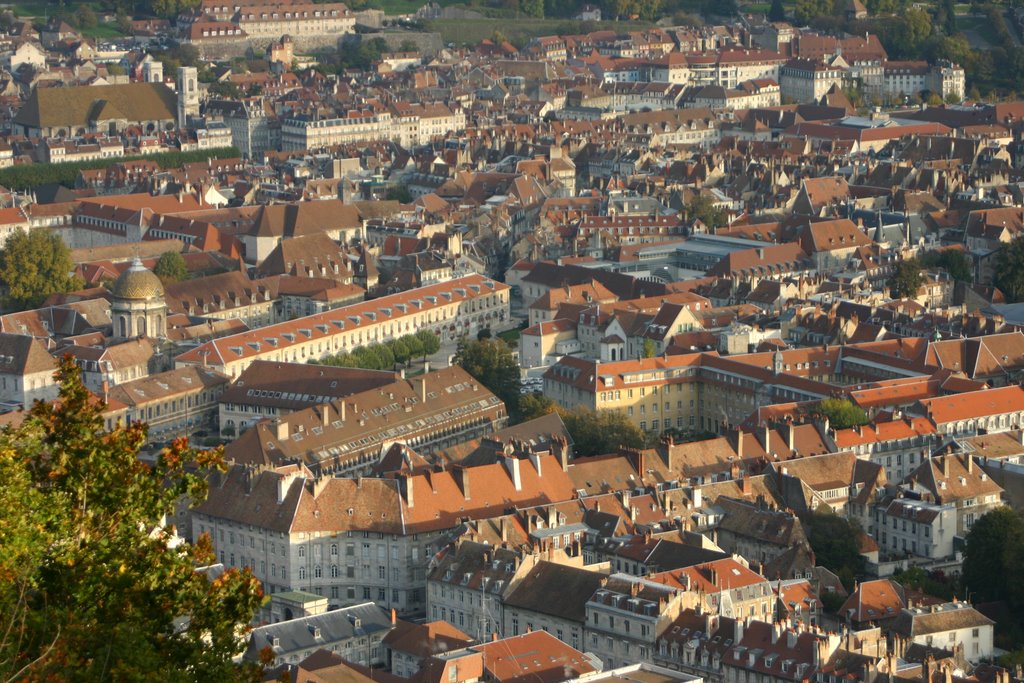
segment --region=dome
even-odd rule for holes
[[[155,298],[162,298],[164,294],[163,286],[159,278],[142,264],[137,257],[131,267],[120,275],[112,287],[113,296],[120,299],[147,300]]]

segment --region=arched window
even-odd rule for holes
[[[128,338],[128,318],[125,316],[121,316],[119,320],[120,333],[119,336],[123,338]]]
[[[303,581],[306,577],[306,570],[304,567],[300,567],[299,570],[299,579]]]
[[[303,559],[306,555],[306,550],[305,546],[300,546],[298,549],[298,556]]]
[[[338,565],[332,565],[331,568],[331,578],[338,578],[339,576],[339,569]]]
[[[315,565],[314,570],[314,578],[321,578],[322,576],[322,570],[321,565]]]
[[[146,326],[146,320],[144,316],[138,316],[137,322],[136,335],[143,337],[147,335]]]

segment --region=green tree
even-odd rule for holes
[[[644,358],[653,358],[656,354],[656,346],[652,339],[646,338],[643,343],[642,356]]]
[[[931,15],[927,11],[915,8],[911,8],[904,13],[902,18],[901,35],[909,54],[917,54],[917,49],[932,33]]]
[[[89,5],[82,3],[74,13],[74,21],[78,28],[83,29],[90,29],[97,26],[98,21],[95,13]]]
[[[794,17],[797,23],[804,25],[808,24],[817,17],[825,16],[831,14],[832,8],[832,3],[828,0],[796,0],[794,12]]]
[[[404,204],[409,204],[413,201],[413,197],[407,187],[403,185],[394,185],[396,186],[389,187],[385,195],[385,200],[390,200],[397,201]]]
[[[536,18],[543,18],[544,14],[544,0],[521,0],[520,5],[522,11],[528,16]]]
[[[184,258],[180,253],[173,251],[164,252],[155,265],[153,272],[162,280],[166,282],[179,282],[187,278],[189,273]]]
[[[714,202],[708,197],[704,195],[696,195],[691,201],[687,208],[687,213],[690,221],[701,221],[712,232],[718,228],[727,225],[727,217],[725,212],[720,208],[714,205]]]
[[[780,22],[785,21],[786,17],[785,9],[782,0],[772,0],[772,2],[768,14],[768,19],[773,22]]]
[[[919,262],[912,259],[902,261],[897,265],[896,270],[888,282],[894,297],[915,297],[918,291],[925,279]]]
[[[548,397],[541,393],[529,393],[520,397],[518,409],[519,421],[526,421],[541,417],[556,410],[554,402]]]
[[[511,413],[518,409],[520,380],[519,367],[514,358],[510,347],[500,338],[476,340],[460,340],[455,357],[455,363],[480,382],[505,403],[507,410]]]
[[[405,345],[409,352],[410,359],[419,357],[423,355],[423,342],[418,336],[410,334],[401,337],[401,340]]]
[[[979,602],[1009,599],[1012,608],[1016,610],[1022,605],[1020,589],[1015,586],[1021,583],[1020,549],[1024,542],[1024,519],[1012,509],[1004,506],[991,511],[977,519],[966,536],[961,578],[965,590],[970,592],[970,600]]]
[[[65,357],[57,374],[60,384],[60,401],[35,404],[22,425],[0,435],[0,512],[4,521],[0,537],[0,632],[0,674],[4,680],[242,680],[243,670],[231,663],[240,646],[239,638],[263,597],[258,582],[249,571],[230,568],[213,580],[195,568],[216,562],[208,535],[196,543],[169,544],[167,520],[173,517],[178,500],[203,501],[207,489],[204,474],[224,467],[220,451],[195,452],[179,439],[150,466],[139,459],[139,450],[145,441],[146,427],[139,423],[106,432],[100,406],[82,384],[79,367]]]
[[[867,413],[847,399],[835,398],[827,398],[818,403],[816,409],[822,416],[827,417],[831,428],[838,429],[844,429],[869,423]]]
[[[958,249],[946,249],[941,251],[928,252],[920,257],[920,262],[927,267],[938,267],[943,269],[953,278],[960,281],[973,282],[973,268],[970,259],[965,252]]]
[[[614,452],[621,448],[642,448],[645,443],[644,433],[633,423],[623,411],[594,411],[582,405],[569,411],[559,411],[566,428],[572,437],[575,453],[579,456],[589,456]]]
[[[815,555],[817,564],[826,567],[844,579],[847,589],[852,589],[852,581],[863,574],[865,570],[865,559],[859,550],[859,542],[861,531],[850,521],[833,513],[828,506],[821,505],[812,513],[805,516],[804,523],[810,545]]]
[[[395,362],[404,365],[411,359],[411,353],[409,348],[401,338],[390,342],[389,342],[389,343]]]
[[[440,350],[440,341],[437,334],[429,330],[421,330],[414,335],[420,340],[423,346],[422,354],[424,359],[428,356],[435,354]]]
[[[74,275],[69,249],[58,235],[42,228],[27,232],[21,231],[13,233],[0,251],[0,284],[4,288],[3,303],[8,310],[23,310],[39,306],[50,294],[71,291],[82,286],[82,280]]]
[[[1021,301],[1024,297],[1024,237],[1018,236],[1005,246],[997,253],[994,264],[994,284],[1013,302]]]

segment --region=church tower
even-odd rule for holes
[[[193,67],[179,67],[177,77],[177,121],[179,129],[187,127],[189,117],[199,117],[199,97],[197,73],[197,69]]]

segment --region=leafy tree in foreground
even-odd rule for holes
[[[782,0],[772,0],[772,2],[768,14],[769,21],[776,22],[780,22],[785,21],[786,17],[785,9]]]
[[[963,251],[956,249],[945,249],[947,250],[930,252],[920,257],[920,261],[924,266],[942,268],[953,278],[960,281],[973,282],[973,270],[970,259]]]
[[[573,440],[575,454],[579,456],[587,456],[616,452],[620,447],[635,448],[643,448],[645,443],[644,433],[632,423],[624,412],[604,410],[597,412],[581,406],[569,411],[559,411],[563,421]]]
[[[73,266],[68,248],[59,236],[44,229],[17,231],[9,237],[0,253],[0,281],[6,290],[3,302],[5,308],[12,310],[22,310],[37,307],[51,294],[70,291],[82,286],[81,280],[73,275]]]
[[[505,403],[507,410],[511,413],[517,411],[519,402],[520,372],[510,347],[500,338],[468,341],[464,339],[459,342],[454,362],[480,382]]]
[[[830,398],[821,400],[816,409],[829,420],[830,427],[834,429],[844,429],[855,426],[867,424],[869,420],[866,412],[847,399]]]
[[[848,589],[852,589],[853,581],[865,572],[865,558],[859,553],[859,529],[846,519],[835,514],[826,506],[821,506],[803,520],[808,538],[818,564],[836,573]]]
[[[997,253],[994,265],[994,282],[1010,300],[1016,302],[1024,299],[1024,236],[1015,238]]]
[[[169,282],[180,282],[188,277],[188,273],[187,266],[183,257],[180,253],[173,251],[169,251],[162,254],[154,267],[154,272],[161,280]]]
[[[200,502],[207,495],[204,477],[186,472],[186,464],[202,472],[223,467],[220,451],[192,452],[183,440],[177,441],[151,466],[137,459],[147,428],[139,423],[105,432],[100,407],[82,384],[80,370],[66,357],[59,368],[60,398],[56,403],[36,403],[21,427],[0,433],[0,615],[0,680],[134,681],[239,680],[250,678],[253,671],[236,667],[231,660],[240,648],[239,638],[263,597],[258,582],[248,570],[229,569],[213,580],[194,568],[215,562],[208,536],[196,544],[184,542],[169,548],[165,524],[181,497]]]
[[[1009,599],[1022,597],[1014,585],[1020,583],[1021,571],[1019,562],[1020,548],[1024,542],[1024,519],[1009,507],[1000,507],[978,518],[972,526],[966,537],[962,575],[962,582],[966,590],[970,591],[972,601],[984,601]]]
[[[526,421],[541,417],[555,411],[556,407],[553,401],[548,397],[541,393],[529,393],[522,396],[519,400],[518,408],[519,416],[521,421]]]
[[[894,295],[898,297],[912,297],[916,296],[918,290],[924,282],[924,276],[921,271],[921,264],[915,260],[904,260],[898,264],[895,272],[889,282]]]

